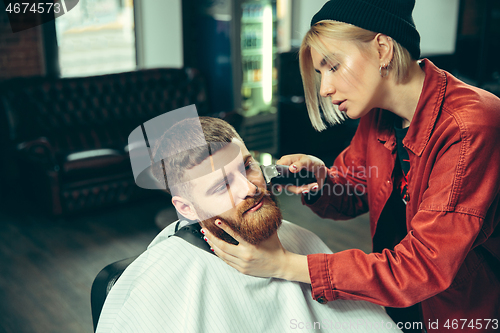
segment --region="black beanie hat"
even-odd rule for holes
[[[415,26],[412,16],[412,12],[415,4],[415,0],[329,0],[312,19],[311,26],[322,20],[333,20],[351,24],[370,31],[381,33],[391,37],[408,50],[412,57],[417,61],[420,56],[420,36]]]

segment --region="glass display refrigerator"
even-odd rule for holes
[[[235,113],[242,119],[238,129],[249,149],[263,151],[275,154],[278,150],[278,123],[277,106],[278,80],[277,61],[279,52],[289,49],[291,31],[290,26],[291,15],[290,0],[184,0],[183,5],[184,61],[186,66],[191,66],[199,69],[207,81],[209,104],[213,114]]]
[[[273,107],[273,96],[276,92],[277,80],[276,58],[277,50],[277,26],[276,5],[275,1],[247,1],[241,3],[241,47],[242,81],[241,88],[242,108],[243,112],[248,116],[271,110]]]

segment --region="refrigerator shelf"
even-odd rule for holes
[[[242,49],[241,54],[242,52],[242,56],[247,56],[262,55],[263,53],[263,49],[261,48],[257,48],[253,49]],[[278,49],[277,47],[273,47],[273,54],[277,54],[278,53]]]
[[[242,18],[241,23],[244,24],[261,24],[263,21],[263,19],[261,18]],[[277,19],[275,18],[273,18],[273,23],[277,23]]]
[[[242,84],[243,88],[261,88],[262,86],[262,81],[258,81],[256,82],[243,82]],[[273,80],[272,85],[274,86],[278,84],[278,82],[277,80]]]

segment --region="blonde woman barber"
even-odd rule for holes
[[[415,0],[331,0],[313,17],[310,29],[304,38],[300,51],[300,64],[310,119],[317,130],[326,129],[318,109],[323,108],[326,121],[335,125],[346,117],[360,120],[358,129],[349,147],[338,156],[330,169],[318,158],[302,154],[284,156],[277,163],[290,165],[290,171],[297,172],[304,168],[315,172],[318,182],[309,186],[288,188],[296,193],[303,193],[302,201],[321,217],[344,220],[369,212],[374,253],[367,254],[356,249],[330,254],[299,255],[285,251],[276,239],[255,247],[233,236],[241,243],[237,246],[225,243],[204,230],[215,253],[230,265],[245,274],[311,283],[313,298],[321,303],[343,299],[368,301],[385,306],[395,321],[419,320],[431,331],[489,332],[500,329],[500,205],[500,99],[485,91],[465,84],[426,59],[420,60],[419,35],[411,18]],[[231,235],[235,234],[223,222],[219,226]]]

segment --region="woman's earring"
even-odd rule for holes
[[[389,65],[381,65],[379,69],[379,73],[382,78],[386,77],[389,73]],[[382,70],[385,70],[385,73],[382,73]]]

